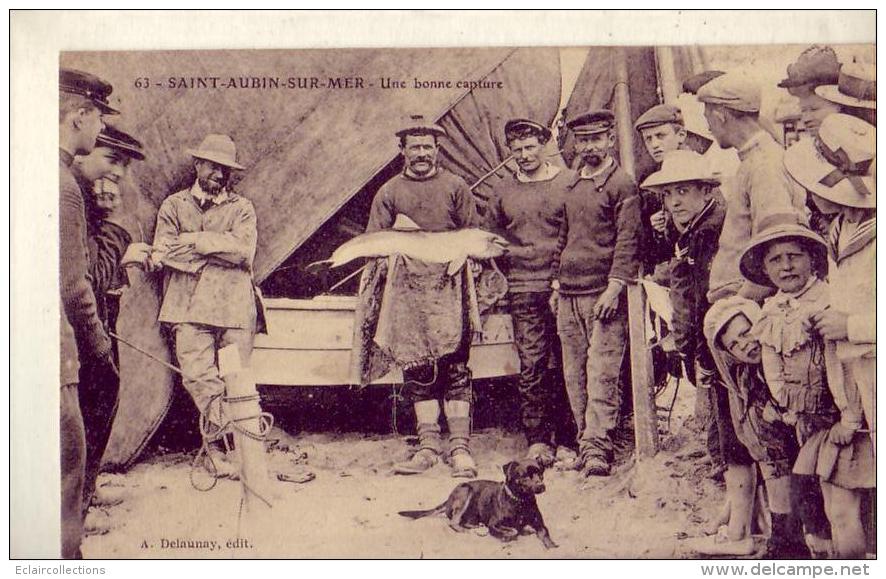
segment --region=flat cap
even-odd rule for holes
[[[684,80],[682,85],[683,91],[694,95],[697,94],[700,88],[715,78],[722,76],[726,72],[717,70],[708,70],[694,75]]]
[[[567,127],[575,134],[592,134],[605,132],[611,129],[615,126],[615,119],[614,115],[611,111],[604,109],[590,111],[579,115],[566,122]]]
[[[110,124],[106,123],[104,128],[99,134],[96,140],[96,147],[107,147],[115,149],[132,158],[139,160],[145,160],[142,143],[127,133],[115,127]]]
[[[504,128],[504,132],[506,137],[511,133],[521,131],[531,131],[539,135],[545,140],[550,139],[552,134],[549,128],[537,122],[528,119],[520,118],[516,118],[507,121]]]
[[[833,48],[828,46],[813,45],[805,50],[798,58],[796,62],[787,66],[787,77],[779,82],[778,86],[782,88],[792,88],[804,85],[810,85],[814,87],[822,85],[836,84],[841,67]]]
[[[668,104],[660,104],[649,109],[640,116],[634,123],[634,128],[638,131],[644,128],[659,126],[663,124],[674,123],[682,125],[684,124],[682,112],[678,107]]]
[[[407,116],[403,121],[400,128],[395,133],[396,136],[401,138],[406,135],[415,134],[431,134],[442,137],[447,137],[445,129],[431,120],[423,114],[415,113]]]
[[[118,114],[120,113],[109,104],[108,99],[113,90],[113,85],[90,73],[72,69],[59,69],[59,90],[66,93],[80,95],[92,101],[103,114]]]
[[[717,77],[702,86],[697,93],[698,100],[704,103],[717,104],[735,110],[745,112],[760,112],[761,90],[760,86],[745,74],[732,72]]]

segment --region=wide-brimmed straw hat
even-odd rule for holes
[[[784,165],[789,174],[806,189],[827,200],[840,205],[858,208],[876,208],[876,184],[874,174],[874,167],[876,151],[876,129],[868,123],[850,115],[835,113],[826,117],[820,127],[816,138],[801,140],[789,148],[784,154]]]
[[[765,271],[764,262],[766,252],[771,244],[776,241],[795,241],[801,244],[809,251],[814,271],[824,274],[827,270],[827,246],[825,241],[817,234],[801,223],[798,215],[794,213],[781,213],[768,216],[761,220],[759,233],[752,238],[740,259],[740,271],[745,278],[759,285],[775,287]]]
[[[245,168],[236,162],[236,147],[232,138],[228,135],[214,134],[210,134],[205,137],[197,149],[186,149],[186,152],[194,158],[206,160],[241,171]]]
[[[821,85],[815,89],[816,94],[827,100],[838,104],[857,108],[876,109],[876,71],[875,66],[856,63],[847,63],[840,70],[837,84]]]
[[[650,175],[640,186],[645,189],[655,189],[667,185],[684,182],[701,182],[716,185],[720,184],[719,178],[713,175],[708,163],[703,156],[693,151],[680,149],[666,153],[660,170]]]

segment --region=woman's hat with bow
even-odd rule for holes
[[[798,142],[785,152],[784,165],[788,172],[800,185],[817,195],[836,204],[858,208],[876,208],[875,166],[876,156],[876,130],[874,126],[853,116],[837,113],[825,118],[815,139],[805,139]]]

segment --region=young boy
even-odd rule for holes
[[[700,409],[715,408],[711,386],[715,370],[712,358],[703,338],[703,320],[709,306],[706,295],[708,290],[710,266],[717,249],[725,215],[725,207],[718,201],[713,192],[720,183],[711,173],[703,157],[693,151],[677,150],[665,154],[661,170],[653,174],[642,184],[643,188],[653,190],[662,200],[664,208],[677,231],[677,240],[672,252],[668,278],[674,312],[672,329],[676,348],[685,368],[688,380],[700,388],[698,405]],[[722,472],[725,467],[720,449],[719,433],[712,412],[696,411],[702,418],[707,434],[707,447],[712,466],[712,473]]]

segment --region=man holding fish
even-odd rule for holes
[[[399,215],[405,216],[425,232],[441,232],[476,227],[479,219],[473,195],[464,180],[437,165],[438,139],[447,135],[445,129],[420,115],[411,115],[404,126],[395,133],[400,140],[400,150],[405,162],[403,173],[391,179],[377,192],[372,204],[366,233],[392,228]],[[469,447],[470,433],[471,375],[467,364],[471,339],[470,325],[465,318],[462,343],[455,351],[439,358],[434,363],[403,369],[404,379],[414,403],[420,448],[409,460],[393,465],[396,474],[415,474],[425,472],[439,462],[442,451],[441,429],[439,423],[441,394],[443,401],[443,411],[449,426],[449,454],[453,477],[475,478],[477,469]]]
[[[505,139],[519,170],[500,182],[494,189],[487,205],[486,219],[489,230],[503,233],[512,243],[501,263],[508,279],[508,301],[521,368],[519,390],[523,430],[529,446],[528,457],[536,459],[545,466],[550,466],[557,460],[553,449],[559,445],[557,455],[565,462],[574,461],[575,429],[569,408],[562,376],[556,319],[549,305],[560,228],[563,220],[563,203],[567,185],[574,176],[572,171],[550,164],[545,157],[545,146],[551,136],[551,130],[539,123],[526,119],[513,119],[504,124]]]

